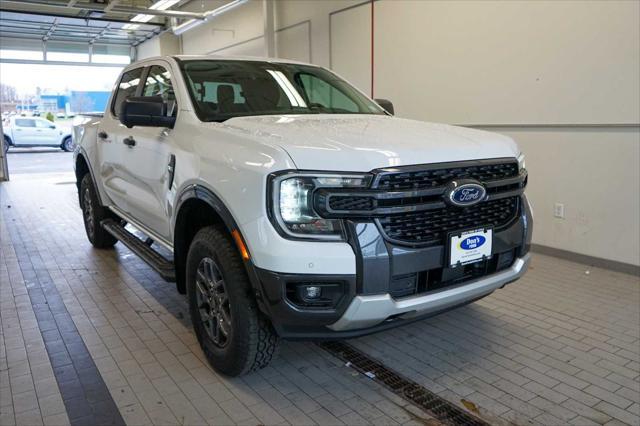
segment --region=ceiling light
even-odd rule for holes
[[[180,35],[201,24],[210,20],[215,17],[232,9],[248,1],[249,0],[234,0],[216,9],[205,12],[204,15],[205,16],[204,20],[191,19],[179,25],[172,28],[173,33],[176,35]]]
[[[159,10],[165,10],[171,7],[180,1],[181,0],[159,0],[149,7],[150,9]]]
[[[177,4],[181,0],[159,0],[149,7],[149,9],[158,10],[165,10]],[[143,22],[141,23],[148,22],[155,17],[152,15],[143,14],[139,14],[130,20],[133,22]],[[136,29],[134,28],[125,28],[128,29]]]

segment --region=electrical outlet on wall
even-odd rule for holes
[[[562,219],[566,218],[565,217],[565,213],[564,204],[560,203],[555,203],[554,208],[554,217]]]

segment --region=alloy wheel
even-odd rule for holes
[[[93,207],[90,190],[87,186],[84,191],[83,198],[83,212],[87,231],[90,236],[93,236],[94,224]]]
[[[219,267],[215,261],[209,257],[206,257],[201,260],[197,270],[196,279],[196,299],[202,325],[211,341],[219,347],[225,347],[229,342],[232,330],[230,306],[225,282]]]

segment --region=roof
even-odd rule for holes
[[[274,58],[254,56],[239,56],[217,55],[209,54],[211,55],[174,55],[173,57],[180,60],[224,60],[247,61],[256,61],[278,63],[286,63],[304,65],[312,65],[314,64],[283,58]]]

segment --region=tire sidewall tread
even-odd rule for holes
[[[218,227],[210,226],[199,230],[191,244],[187,257],[187,294],[192,322],[199,342],[213,368],[229,376],[238,376],[264,367],[270,362],[276,350],[278,338],[271,325],[259,310],[252,292],[252,287],[239,254],[227,231]],[[218,348],[209,338],[199,320],[200,316],[196,303],[195,275],[200,261],[206,256],[211,257],[217,264],[223,276],[230,303],[232,329],[230,341],[225,348]]]

